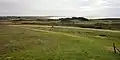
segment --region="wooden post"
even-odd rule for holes
[[[54,22],[51,23],[52,27],[50,28],[54,28]]]
[[[116,47],[114,41],[113,42],[114,53],[118,53],[116,51]]]

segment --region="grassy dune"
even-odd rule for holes
[[[120,33],[115,33],[101,32],[97,33],[97,31],[79,30],[73,29],[63,29],[55,28],[50,30],[50,28],[31,27],[25,27],[23,28],[11,26],[0,26],[0,60],[120,60],[120,55],[118,54],[113,53],[112,48],[112,39],[115,39],[117,46],[118,47],[120,47],[120,40],[118,40],[119,38]],[[98,33],[104,34],[104,33],[108,35],[104,37],[97,36],[100,34]],[[46,31],[52,31],[56,33],[48,32],[44,32]],[[38,31],[34,30],[31,29],[37,29]],[[26,28],[31,28],[29,29],[24,29]],[[114,38],[109,38],[109,37],[113,37]],[[44,30],[43,31],[39,31],[40,30]]]

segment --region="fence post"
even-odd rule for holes
[[[116,51],[116,47],[114,41],[113,42],[114,53],[118,53]]]

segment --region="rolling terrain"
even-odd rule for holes
[[[0,44],[1,42],[0,49],[0,60],[37,60],[120,60],[120,56],[118,51],[118,54],[114,53],[113,50],[112,44],[113,40],[115,41],[117,49],[118,48],[120,48],[120,39],[119,41],[120,36],[120,32],[109,31],[105,31],[101,30],[102,31],[96,30],[75,28],[69,27],[71,28],[61,27],[56,27],[52,28],[48,26],[49,27],[41,26],[37,26],[33,25],[29,26],[25,25],[27,26],[4,25],[1,25],[0,28]]]

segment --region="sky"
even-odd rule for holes
[[[118,0],[0,0],[0,15],[3,16],[68,16],[66,17],[71,16],[81,16],[91,18],[109,17],[120,17],[120,1]]]

